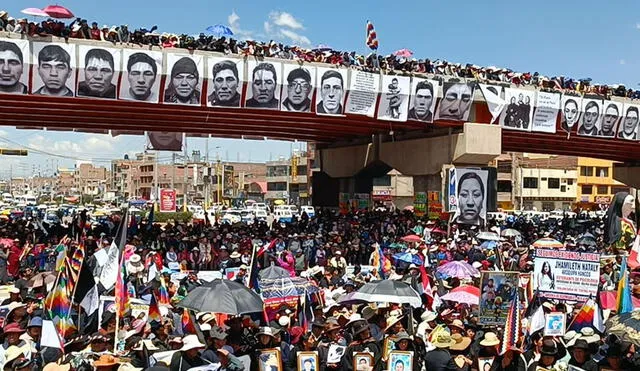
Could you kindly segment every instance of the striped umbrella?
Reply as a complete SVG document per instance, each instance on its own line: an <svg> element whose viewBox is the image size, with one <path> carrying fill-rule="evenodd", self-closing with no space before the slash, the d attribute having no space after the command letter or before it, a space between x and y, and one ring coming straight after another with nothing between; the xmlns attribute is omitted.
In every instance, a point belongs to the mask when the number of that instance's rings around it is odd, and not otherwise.
<svg viewBox="0 0 640 371"><path fill-rule="evenodd" d="M564 247L564 244L552 238L541 238L533 243L533 246L537 248L544 248L551 249L555 248L559 249Z"/></svg>

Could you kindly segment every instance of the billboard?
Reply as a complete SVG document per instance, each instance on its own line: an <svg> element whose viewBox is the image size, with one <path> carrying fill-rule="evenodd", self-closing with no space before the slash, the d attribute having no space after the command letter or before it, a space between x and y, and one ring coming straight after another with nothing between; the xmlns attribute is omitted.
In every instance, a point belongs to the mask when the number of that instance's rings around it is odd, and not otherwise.
<svg viewBox="0 0 640 371"><path fill-rule="evenodd" d="M584 301L597 295L600 276L600 254L575 252L546 249L535 249L533 287L537 290L541 297L563 300Z"/></svg>
<svg viewBox="0 0 640 371"><path fill-rule="evenodd" d="M176 191L173 189L160 189L160 195L159 212L175 212L177 204L176 199Z"/></svg>

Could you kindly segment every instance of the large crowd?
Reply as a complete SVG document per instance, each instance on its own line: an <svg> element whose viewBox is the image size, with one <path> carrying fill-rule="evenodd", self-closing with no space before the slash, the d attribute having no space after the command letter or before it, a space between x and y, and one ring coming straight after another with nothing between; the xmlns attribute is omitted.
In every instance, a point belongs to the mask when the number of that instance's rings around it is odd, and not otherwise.
<svg viewBox="0 0 640 371"><path fill-rule="evenodd" d="M89 23L86 19L77 18L68 23L54 19L46 19L40 22L31 22L26 18L11 17L6 11L0 11L0 30L34 37L43 36L84 39L128 44L149 45L165 48L179 48L217 52L250 56L278 58L331 64L377 71L394 72L398 74L431 74L461 78L474 79L482 82L499 83L534 86L544 90L576 91L576 93L595 94L608 98L614 96L635 99L640 98L640 90L636 90L620 85L593 84L590 78L579 79L562 76L547 77L537 72L517 72L507 68L456 63L440 59L417 58L392 54L388 55L378 55L375 51L365 56L352 51L340 51L324 46L313 48L286 45L274 41L264 42L251 40L241 41L228 36L212 35L208 33L201 33L197 36L164 32L160 33L157 27L130 29L128 25L111 26L105 25L101 26L96 22Z"/></svg>
<svg viewBox="0 0 640 371"><path fill-rule="evenodd" d="M85 313L84 306L73 305L70 318L76 326L66 333L63 349L41 346L42 322L49 319L48 309L42 304L48 292L41 272L55 271L62 241L68 258L81 244L86 252L85 266L99 281L100 253L116 240L121 214L89 224L84 214L62 217L62 223L49 225L38 220L36 215L0 220L0 280L9 287L9 297L2 304L5 310L0 358L5 370L41 370L142 369L184 371L195 367L226 370L355 370L443 370L565 370L570 365L586 371L609 370L636 370L640 367L639 342L607 333L593 324L561 336L545 336L542 330L524 327L512 345L503 350L505 327L480 325L478 306L439 299L464 285L480 287L478 277L449 276L438 274L438 268L451 261L464 262L477 270L531 272L533 268L533 242L545 236L563 242L563 250L602 253L600 284L602 291L615 289L625 248L608 245L602 218L574 217L543 220L511 215L504 221L489 220L485 227L449 225L448 221L419 218L409 211L338 213L320 209L313 219L304 214L285 225L272 220L251 224L218 224L215 220L202 223L154 223L143 217L127 224L126 282L132 298L161 297L165 288L169 300L163 307L161 320L128 313L117 322L112 309L104 309L102 315ZM307 312L284 302L271 313L227 315L207 312L192 313L193 326L185 322L185 310L179 305L197 287L209 284L197 273L215 271L258 292L261 286L252 284L252 269L263 271L271 266L286 270L291 277L306 279L316 290L307 295ZM422 306L344 300L365 285L380 280L401 281L412 287L421 296ZM579 311L580 303L540 299L531 297L523 317L532 322L531 313L541 308L545 313L567 312L567 327ZM388 358L391 350L412 352L412 358ZM298 353L317 352L317 364L311 359L299 362ZM402 252L423 257L429 264L402 259ZM482 240L487 230L503 236L498 242ZM640 296L640 274L633 274L633 293ZM98 285L101 295L113 294L113 289ZM407 243L402 237L415 234L420 239ZM279 357L264 356L274 349L279 349ZM174 272L186 273L179 280L171 279ZM616 315L615 310L606 310L605 320ZM484 287L482 301L492 291ZM116 346L115 334L123 341ZM371 354L370 362L361 354ZM508 229L517 233L500 233Z"/></svg>

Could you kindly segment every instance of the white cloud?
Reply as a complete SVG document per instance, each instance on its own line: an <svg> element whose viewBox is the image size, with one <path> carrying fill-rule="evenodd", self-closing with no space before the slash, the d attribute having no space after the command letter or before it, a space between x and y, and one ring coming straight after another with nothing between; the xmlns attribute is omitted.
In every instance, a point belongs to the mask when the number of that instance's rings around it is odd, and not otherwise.
<svg viewBox="0 0 640 371"><path fill-rule="evenodd" d="M272 28L271 24L267 21L265 21L264 24L264 30L267 35L271 34L272 32Z"/></svg>
<svg viewBox="0 0 640 371"><path fill-rule="evenodd" d="M635 25L636 29L640 30L640 22L636 23L636 27Z"/></svg>
<svg viewBox="0 0 640 371"><path fill-rule="evenodd" d="M626 63L625 59L621 59L619 62L620 65L625 65Z"/></svg>
<svg viewBox="0 0 640 371"><path fill-rule="evenodd" d="M238 22L240 18L235 12L236 11L232 11L232 12L228 17L228 22L230 27L235 27L239 24L236 22Z"/></svg>
<svg viewBox="0 0 640 371"><path fill-rule="evenodd" d="M279 32L281 35L289 39L295 43L304 46L310 45L311 41L306 36L302 35L299 34L293 31L285 29L280 29Z"/></svg>
<svg viewBox="0 0 640 371"><path fill-rule="evenodd" d="M240 26L240 17L235 11L231 11L233 12L228 16L228 24L230 28L234 34L234 38L239 39L248 39L253 35L253 31L243 30Z"/></svg>
<svg viewBox="0 0 640 371"><path fill-rule="evenodd" d="M65 140L55 141L47 140L43 135L36 135L28 139L28 147L48 153L61 154L73 157L86 157L86 161L91 161L91 156L100 157L108 157L112 155L115 149L115 144L120 140L119 137L112 137L105 135L84 135L76 141Z"/></svg>
<svg viewBox="0 0 640 371"><path fill-rule="evenodd" d="M281 27L287 27L296 30L303 30L304 28L303 24L292 15L290 13L273 11L269 15L270 20L275 24Z"/></svg>

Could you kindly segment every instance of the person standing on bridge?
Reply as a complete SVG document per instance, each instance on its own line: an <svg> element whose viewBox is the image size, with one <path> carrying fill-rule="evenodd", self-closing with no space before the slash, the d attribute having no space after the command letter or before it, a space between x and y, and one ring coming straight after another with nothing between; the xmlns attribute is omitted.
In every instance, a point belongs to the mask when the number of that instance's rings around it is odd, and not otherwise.
<svg viewBox="0 0 640 371"><path fill-rule="evenodd" d="M343 113L343 107L342 103L344 95L344 83L342 75L338 71L332 70L327 70L322 76L320 86L321 101L317 105L316 112L320 114L326 114L339 115Z"/></svg>
<svg viewBox="0 0 640 371"><path fill-rule="evenodd" d="M192 105L199 105L200 101L201 93L198 89L199 81L199 73L196 64L192 58L184 57L178 60L173 66L171 70L170 81L165 91L164 98L164 103L172 103Z"/></svg>
<svg viewBox="0 0 640 371"><path fill-rule="evenodd" d="M38 59L37 72L44 85L35 91L33 94L38 95L73 97L74 93L66 84L69 78L72 74L71 61L71 55L59 45L47 45L41 49L38 55Z"/></svg>
<svg viewBox="0 0 640 371"><path fill-rule="evenodd" d="M254 108L277 109L280 107L279 100L275 96L276 89L278 83L276 70L273 64L264 62L259 64L253 69L251 85L252 97L246 101L246 107Z"/></svg>
<svg viewBox="0 0 640 371"><path fill-rule="evenodd" d="M213 86L213 91L208 97L209 106L234 107L240 107L240 99L242 86L240 82L237 65L234 61L229 60L225 60L215 64L212 69L212 78L211 82Z"/></svg>
<svg viewBox="0 0 640 371"><path fill-rule="evenodd" d="M84 97L90 97L116 99L116 87L112 82L115 71L113 55L108 51L104 49L97 49L91 49L86 53L85 58L84 74L85 80L78 83L77 96Z"/></svg>
<svg viewBox="0 0 640 371"><path fill-rule="evenodd" d="M312 92L311 83L311 75L307 69L300 67L291 71L287 77L287 97L283 100L281 109L284 111L303 112L310 112L311 104L310 93Z"/></svg>
<svg viewBox="0 0 640 371"><path fill-rule="evenodd" d="M23 54L19 47L14 43L6 41L0 41L0 93L17 94L27 94L27 86L20 82L23 72Z"/></svg>
<svg viewBox="0 0 640 371"><path fill-rule="evenodd" d="M637 134L639 118L640 117L638 107L636 106L631 106L627 108L626 115L623 122L620 126L618 134L618 138L629 140L637 140Z"/></svg>

